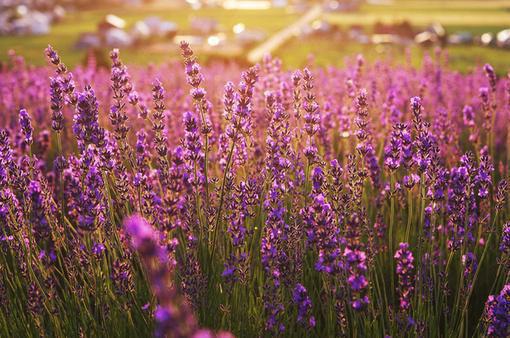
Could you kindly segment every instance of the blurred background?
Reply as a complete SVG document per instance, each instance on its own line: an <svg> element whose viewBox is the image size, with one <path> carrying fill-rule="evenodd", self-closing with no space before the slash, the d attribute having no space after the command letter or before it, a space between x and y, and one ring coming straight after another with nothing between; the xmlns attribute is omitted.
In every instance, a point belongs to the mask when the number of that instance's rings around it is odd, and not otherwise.
<svg viewBox="0 0 510 338"><path fill-rule="evenodd" d="M347 58L362 52L367 60L384 59L398 63L409 62L417 66L421 63L425 54L433 55L438 46L446 50L451 68L466 72L478 65L489 62L503 75L510 67L510 1L492 0L335 0L316 1L294 0L11 0L0 0L0 61L5 61L14 53L24 56L29 64L45 64L44 49L48 43L54 46L69 66L85 63L90 55L94 55L99 65L108 63L108 51L115 47L120 48L123 60L129 64L144 64L164 62L178 58L178 41L185 40L190 41L203 63L219 60L252 63L259 61L266 52L282 58L285 68L296 67L313 62L320 65L342 65Z"/></svg>

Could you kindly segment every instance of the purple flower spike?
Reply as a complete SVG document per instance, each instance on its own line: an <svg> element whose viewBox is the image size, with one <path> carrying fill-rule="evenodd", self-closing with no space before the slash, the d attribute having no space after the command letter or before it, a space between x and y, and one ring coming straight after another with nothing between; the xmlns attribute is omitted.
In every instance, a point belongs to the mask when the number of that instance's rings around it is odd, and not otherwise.
<svg viewBox="0 0 510 338"><path fill-rule="evenodd" d="M297 322L308 327L312 329L315 325L315 320L314 316L310 314L312 307L312 303L310 298L308 295L307 289L301 284L297 283L294 289L293 294L293 301L298 307L298 313Z"/></svg>
<svg viewBox="0 0 510 338"><path fill-rule="evenodd" d="M492 295L489 296L485 305L485 311L484 315L487 326L486 334L490 337L498 337L505 338L509 336L510 332L510 284L506 284L501 291L499 295L496 296Z"/></svg>
<svg viewBox="0 0 510 338"><path fill-rule="evenodd" d="M31 124L31 120L30 117L25 109L21 109L19 113L19 122L27 145L31 145L33 142L33 128Z"/></svg>
<svg viewBox="0 0 510 338"><path fill-rule="evenodd" d="M158 237L156 233L153 229L145 219L137 215L135 215L127 219L124 223L124 227L131 237L131 242L134 248L139 251L143 255L154 256L162 250L157 244ZM164 258L164 255L160 256Z"/></svg>
<svg viewBox="0 0 510 338"><path fill-rule="evenodd" d="M414 290L414 264L413 266L414 258L412 253L409 249L409 243L400 243L399 248L396 252L394 256L397 262L396 272L398 277L399 286L398 290L400 295L400 309L404 311L408 310L411 304L410 303L411 297Z"/></svg>

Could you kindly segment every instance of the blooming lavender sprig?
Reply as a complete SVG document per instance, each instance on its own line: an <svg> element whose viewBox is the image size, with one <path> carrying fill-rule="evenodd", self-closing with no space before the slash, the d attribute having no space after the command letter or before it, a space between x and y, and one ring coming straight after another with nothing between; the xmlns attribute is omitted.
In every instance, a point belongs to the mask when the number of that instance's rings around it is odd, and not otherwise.
<svg viewBox="0 0 510 338"><path fill-rule="evenodd" d="M301 210L301 215L305 223L305 227L307 242L308 245L315 245L318 251L318 257L315 263L315 270L330 274L337 274L342 270L341 253L340 242L341 244L340 232L335 223L334 216L331 206L325 199L321 193L317 193L314 197L313 202L310 207Z"/></svg>
<svg viewBox="0 0 510 338"><path fill-rule="evenodd" d="M510 222L506 222L503 226L499 248L499 250L503 253L508 256L510 256Z"/></svg>
<svg viewBox="0 0 510 338"><path fill-rule="evenodd" d="M470 278L473 276L476 271L478 267L478 263L476 255L475 256L473 252L468 252L462 256L462 263L464 267L464 272L463 272L465 280L469 283Z"/></svg>
<svg viewBox="0 0 510 338"><path fill-rule="evenodd" d="M296 71L292 74L293 92L293 106L294 116L298 121L301 117L302 99L302 97L301 90L300 90L302 75L300 71Z"/></svg>
<svg viewBox="0 0 510 338"><path fill-rule="evenodd" d="M492 163L489 156L487 147L483 147L480 153L480 163L475 180L476 184L478 188L478 196L481 198L486 198L489 193L489 189L492 185L492 173L494 170Z"/></svg>
<svg viewBox="0 0 510 338"><path fill-rule="evenodd" d="M78 94L76 109L73 121L73 131L79 143L80 150L84 151L88 144L94 144L99 148L103 146L105 142L105 130L99 125L98 118L99 114L98 109L98 102L94 91L90 86L86 86L84 91Z"/></svg>
<svg viewBox="0 0 510 338"><path fill-rule="evenodd" d="M480 87L479 91L479 95L481 102L481 106L484 120L483 121L483 127L487 133L490 133L492 129L492 122L491 124L493 114L491 100L491 98L489 94L489 88L485 87Z"/></svg>
<svg viewBox="0 0 510 338"><path fill-rule="evenodd" d="M184 59L186 77L188 84L192 87L190 92L196 111L200 115L201 124L200 133L204 136L202 153L204 159L202 167L203 167L203 177L202 184L204 184L205 196L205 208L209 209L209 191L208 160L210 148L209 142L213 129L208 112L209 112L210 104L206 98L207 91L201 86L204 78L200 70L200 67L195 58L192 50L189 44L185 41L181 41L180 45L181 53Z"/></svg>
<svg viewBox="0 0 510 338"><path fill-rule="evenodd" d="M198 128L198 123L196 118L192 112L188 111L183 114L183 121L185 128L184 147L185 151L184 156L189 162L189 170L191 175L188 180L193 186L198 186L202 183L204 178L200 169L202 167L204 159L204 154L202 150L202 144Z"/></svg>
<svg viewBox="0 0 510 338"><path fill-rule="evenodd" d="M413 117L413 123L415 131L415 136L413 144L415 151L413 161L420 173L425 172L429 166L431 161L430 157L431 150L433 147L435 141L429 131L429 123L424 121L422 117L423 108L421 98L419 97L413 97L410 101L410 105Z"/></svg>
<svg viewBox="0 0 510 338"><path fill-rule="evenodd" d="M413 144L411 134L408 129L408 125L405 123L398 123L394 125L398 132L398 136L400 140L401 148L401 163L404 167L409 168L411 167L413 158Z"/></svg>
<svg viewBox="0 0 510 338"><path fill-rule="evenodd" d="M165 96L165 91L160 80L154 80L152 87L152 96L154 104L152 124L152 129L154 133L154 141L156 150L158 157L159 170L158 171L164 189L166 189L168 182L168 173L169 163L168 161L167 132L165 128L166 123L165 102L164 104Z"/></svg>
<svg viewBox="0 0 510 338"><path fill-rule="evenodd" d="M303 105L304 114L305 128L306 133L311 137L315 135L318 131L320 127L320 122L319 107L316 101L316 97L313 91L314 87L313 80L313 76L309 69L305 68L303 72L303 90L305 94Z"/></svg>
<svg viewBox="0 0 510 338"><path fill-rule="evenodd" d="M369 120L368 113L369 115L367 91L365 89L361 89L355 100L355 106L356 114L355 123L357 127L355 134L358 140L358 144L356 146L356 150L361 157L363 158L365 167L370 175L371 180L375 187L379 185L379 175L380 170L377 157L371 139L371 133L369 127Z"/></svg>
<svg viewBox="0 0 510 338"><path fill-rule="evenodd" d="M52 129L56 132L61 132L64 127L64 118L63 114L64 98L61 81L57 78L50 78L50 93L51 101L50 108L52 111Z"/></svg>
<svg viewBox="0 0 510 338"><path fill-rule="evenodd" d="M34 235L37 241L41 243L46 240L51 240L51 228L47 216L48 210L47 210L41 185L38 181L31 181L28 187L28 192L27 192L30 202L31 207L30 212L30 221L33 227Z"/></svg>
<svg viewBox="0 0 510 338"><path fill-rule="evenodd" d="M409 249L409 243L400 243L399 248L396 252L394 256L397 263L396 267L396 271L398 278L399 288L398 288L400 304L400 309L403 311L407 311L411 305L410 301L414 290L414 257L412 253Z"/></svg>
<svg viewBox="0 0 510 338"><path fill-rule="evenodd" d="M48 46L45 50L45 54L48 59L56 68L57 79L59 79L63 93L67 102L68 103L74 106L77 102L77 96L75 92L76 86L73 77L73 73L69 72L65 64L61 61L60 57L50 44Z"/></svg>
<svg viewBox="0 0 510 338"><path fill-rule="evenodd" d="M490 295L485 304L485 310L484 315L487 327L486 335L490 337L507 337L510 333L510 284L506 284L501 291L499 295Z"/></svg>
<svg viewBox="0 0 510 338"><path fill-rule="evenodd" d="M33 132L34 130L32 126L30 117L27 112L26 109L21 109L19 113L19 122L24 136L24 140L27 145L32 145L33 141Z"/></svg>
<svg viewBox="0 0 510 338"><path fill-rule="evenodd" d="M297 305L298 309L298 314L297 319L298 323L302 324L309 328L313 328L316 324L315 317L310 314L312 307L312 302L309 296L306 288L301 284L297 283L293 291L293 302Z"/></svg>
<svg viewBox="0 0 510 338"><path fill-rule="evenodd" d="M360 250L353 249L346 247L343 254L348 272L347 282L348 282L351 289L352 295L351 305L354 310L361 311L365 309L370 302L367 294L368 282L366 275L367 271L366 259L367 257L365 252Z"/></svg>
<svg viewBox="0 0 510 338"><path fill-rule="evenodd" d="M502 179L498 184L495 198L496 210L501 211L503 208L507 200L508 189L509 187L508 182L506 179Z"/></svg>
<svg viewBox="0 0 510 338"><path fill-rule="evenodd" d="M197 325L190 308L180 298L175 287L169 284L171 280L171 273L168 268L167 263L167 256L164 250L158 242L158 235L146 221L139 216L133 216L125 220L124 227L127 232L131 237L131 245L138 251L145 266L148 270L148 277L153 291L159 302L155 315L157 325L156 330L156 336L161 337L169 336L180 337L185 337L191 334L197 330Z"/></svg>
<svg viewBox="0 0 510 338"><path fill-rule="evenodd" d="M62 62L60 57L56 51L55 51L51 45L47 45L49 46L45 49L45 54L48 59L53 65L57 66L57 73L62 74L66 72L67 72L67 67Z"/></svg>
<svg viewBox="0 0 510 338"><path fill-rule="evenodd" d="M489 64L485 64L483 68L487 78L489 82L490 87L492 92L494 92L496 91L496 87L497 81L496 74L493 67Z"/></svg>
<svg viewBox="0 0 510 338"><path fill-rule="evenodd" d="M233 91L233 85L229 82L225 87L225 94L224 98L225 110L225 116L229 122L225 129L224 135L230 140L229 144L226 149L222 149L222 163L224 163L227 170L229 169L233 158L235 164L242 165L247 161L248 155L246 150L248 139L251 133L252 119L252 100L254 87L258 77L258 67L253 67L242 74L242 79L239 85L237 96Z"/></svg>
<svg viewBox="0 0 510 338"><path fill-rule="evenodd" d="M463 115L463 121L465 125L469 127L470 132L469 136L469 140L470 142L477 143L479 138L479 133L478 129L479 129L475 122L475 115L473 107L470 105L465 105L462 111Z"/></svg>
<svg viewBox="0 0 510 338"><path fill-rule="evenodd" d="M208 103L206 99L206 90L201 86L204 79L199 65L188 42L181 41L180 46L182 55L184 59L185 69L187 82L192 88L190 92L192 98L195 104L195 106L200 115L202 124L201 132L207 139L212 130L211 122L208 115L206 115Z"/></svg>
<svg viewBox="0 0 510 338"><path fill-rule="evenodd" d="M223 106L224 107L223 116L226 121L231 121L234 115L237 94L233 83L229 81L224 85ZM237 134L230 124L225 128L225 130L220 136L219 141L219 145L218 156L220 156L220 163L224 168L227 164L230 148L232 146L229 141L229 140L233 138L237 138Z"/></svg>
<svg viewBox="0 0 510 338"><path fill-rule="evenodd" d="M304 153L307 158L309 163L313 163L317 161L318 150L314 137L320 129L320 121L321 123L319 108L314 90L313 75L306 67L303 72L303 80L302 85L304 96L302 105L304 112L303 118L304 120L304 127L305 131L308 136L307 143Z"/></svg>
<svg viewBox="0 0 510 338"><path fill-rule="evenodd" d="M112 61L111 76L111 86L113 93L113 104L110 109L109 116L111 122L114 128L115 137L119 143L122 153L126 152L127 146L125 139L129 131L129 128L126 123L128 119L126 112L125 101L131 92L132 90L132 86L130 82L130 78L125 65L123 65L120 59L118 49L115 49L109 54Z"/></svg>
<svg viewBox="0 0 510 338"><path fill-rule="evenodd" d="M367 91L364 89L359 92L355 102L356 112L356 116L355 123L357 127L355 134L358 140L358 144L356 150L364 157L366 153L366 143L369 136L367 127L368 125L368 112Z"/></svg>
<svg viewBox="0 0 510 338"><path fill-rule="evenodd" d="M10 188L1 188L6 183L2 183L2 173L0 173L0 221L4 226L1 232L6 235L18 230L23 226L24 222L24 214L19 200ZM1 164L0 169L1 171Z"/></svg>
<svg viewBox="0 0 510 338"><path fill-rule="evenodd" d="M282 277L287 267L288 256L284 249L286 241L288 240L289 226L284 217L286 209L283 202L283 197L286 191L286 174L291 162L286 157L289 146L286 136L289 132L288 117L272 93L266 93L266 105L271 115L271 126L266 142L267 151L266 160L266 170L271 180L271 185L264 202L264 208L267 213L263 237L261 241L261 259L266 278L264 301L264 307L266 311L266 330L271 331L284 332L285 326L281 319L284 310L284 306L281 300L281 291Z"/></svg>
<svg viewBox="0 0 510 338"><path fill-rule="evenodd" d="M385 158L384 163L387 168L391 171L395 171L400 167L401 161L401 152L402 144L400 139L398 130L396 126L394 126L394 130L392 131L390 140L389 144L385 148Z"/></svg>

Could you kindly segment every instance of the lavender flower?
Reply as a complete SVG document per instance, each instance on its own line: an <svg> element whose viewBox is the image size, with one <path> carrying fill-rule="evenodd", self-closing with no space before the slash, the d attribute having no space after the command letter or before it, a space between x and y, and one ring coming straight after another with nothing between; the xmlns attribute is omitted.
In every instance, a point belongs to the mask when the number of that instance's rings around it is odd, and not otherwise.
<svg viewBox="0 0 510 338"><path fill-rule="evenodd" d="M51 233L51 229L50 225L46 216L47 210L42 189L40 183L36 181L31 181L28 187L28 191L27 193L31 204L30 217L30 221L32 224L36 240L39 242L50 239Z"/></svg>
<svg viewBox="0 0 510 338"><path fill-rule="evenodd" d="M305 126L305 130L307 134L311 137L315 135L319 130L320 126L320 122L319 107L316 101L316 97L313 91L314 86L312 73L308 69L304 69L303 74L303 90L305 94L303 105L303 108L305 112L304 116Z"/></svg>
<svg viewBox="0 0 510 338"><path fill-rule="evenodd" d="M52 111L52 129L57 132L63 131L64 126L64 119L62 110L64 105L64 98L61 81L57 78L50 78L50 93L51 101L50 108Z"/></svg>
<svg viewBox="0 0 510 338"><path fill-rule="evenodd" d="M495 92L496 90L496 81L497 81L495 72L493 68L490 64L485 64L483 68L485 72L486 76L489 81L489 84L492 92Z"/></svg>
<svg viewBox="0 0 510 338"><path fill-rule="evenodd" d="M82 165L84 165L88 168L84 180L84 185L88 188L84 191L81 191L80 195L78 198L78 226L85 231L91 231L104 224L106 220L105 217L105 206L103 188L104 190L104 182L99 168L98 168L92 146L89 146L82 161Z"/></svg>
<svg viewBox="0 0 510 338"><path fill-rule="evenodd" d="M500 244L499 246L499 250L506 255L510 255L510 222L508 222L503 225L503 227Z"/></svg>
<svg viewBox="0 0 510 338"><path fill-rule="evenodd" d="M182 300L174 286L170 285L171 278L171 274L168 268L167 256L164 249L158 243L158 235L146 221L139 216L133 216L124 221L124 227L131 237L131 242L134 248L138 251L145 266L148 271L148 277L151 283L152 289L160 304L155 314L156 322L156 337L163 337L170 336L177 337L185 337L192 336L198 329L196 322L190 308Z"/></svg>
<svg viewBox="0 0 510 338"><path fill-rule="evenodd" d="M98 103L93 89L89 86L87 86L84 92L78 94L76 110L73 121L73 131L79 143L82 150L84 150L86 145L93 144L99 147L103 147L105 140L105 134L104 129L99 126L98 117Z"/></svg>
<svg viewBox="0 0 510 338"><path fill-rule="evenodd" d="M126 123L128 118L125 109L125 99L132 92L132 87L127 69L122 63L119 57L119 53L118 49L115 49L109 54L112 61L111 76L111 86L113 93L113 104L110 109L109 117L114 129L115 137L119 143L122 154L126 151L127 147L124 141L129 131L129 128Z"/></svg>
<svg viewBox="0 0 510 338"><path fill-rule="evenodd" d="M400 167L401 159L401 149L402 145L396 125L391 134L391 138L389 144L385 148L385 158L384 163L387 168L391 171L395 171Z"/></svg>
<svg viewBox="0 0 510 338"><path fill-rule="evenodd" d="M409 249L409 243L400 243L399 248L396 252L394 256L397 262L396 271L398 278L399 288L398 288L400 300L400 309L403 311L407 311L411 305L410 301L414 290L414 264L413 266L414 258L412 253Z"/></svg>
<svg viewBox="0 0 510 338"><path fill-rule="evenodd" d="M481 149L480 158L480 164L475 180L477 184L478 188L478 196L482 198L486 198L489 193L489 188L492 184L492 180L491 176L494 169L490 160L488 153L487 148Z"/></svg>
<svg viewBox="0 0 510 338"><path fill-rule="evenodd" d="M25 109L21 109L19 113L19 121L25 140L24 140L26 144L30 146L33 142L33 126L32 128L30 117Z"/></svg>
<svg viewBox="0 0 510 338"><path fill-rule="evenodd" d="M353 297L351 301L351 305L354 310L359 311L363 310L370 302L368 296L366 295L368 286L368 281L366 277L367 268L366 261L366 253L359 250L353 250L349 248L346 248L343 253L349 274L347 280L351 289Z"/></svg>
<svg viewBox="0 0 510 338"><path fill-rule="evenodd" d="M485 305L485 310L484 314L487 325L486 335L490 337L507 337L510 333L510 285L506 284L501 291L500 294L496 296L492 295L489 296Z"/></svg>
<svg viewBox="0 0 510 338"><path fill-rule="evenodd" d="M312 308L312 304L311 300L308 296L306 288L301 284L297 283L294 289L293 294L293 302L297 305L298 309L298 315L297 319L298 323L302 324L310 328L315 327L316 322L314 316L310 314Z"/></svg>
<svg viewBox="0 0 510 338"><path fill-rule="evenodd" d="M470 277L473 276L477 269L478 265L476 256L471 252L469 252L462 256L462 263L464 267L464 278L469 281Z"/></svg>

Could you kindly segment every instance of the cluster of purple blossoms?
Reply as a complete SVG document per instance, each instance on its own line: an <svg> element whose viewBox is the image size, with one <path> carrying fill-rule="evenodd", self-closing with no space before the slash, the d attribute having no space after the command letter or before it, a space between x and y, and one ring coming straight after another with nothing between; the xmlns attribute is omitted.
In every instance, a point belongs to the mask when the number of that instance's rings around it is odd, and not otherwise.
<svg viewBox="0 0 510 338"><path fill-rule="evenodd" d="M43 192L40 183L37 181L31 181L29 185L27 194L29 198L31 207L30 212L30 221L32 225L35 237L38 242L45 240L51 239L51 228L46 215L48 211L46 205L44 198Z"/></svg>
<svg viewBox="0 0 510 338"><path fill-rule="evenodd" d="M485 64L483 68L485 72L487 78L489 82L490 88L492 92L495 92L497 88L496 89L497 81L497 77L495 72L493 68L490 64Z"/></svg>
<svg viewBox="0 0 510 338"><path fill-rule="evenodd" d="M148 270L148 276L153 291L159 303L154 315L156 322L156 329L155 336L160 337L172 336L175 337L186 337L193 336L198 330L198 326L189 306L182 300L174 286L170 285L171 276L165 251L159 243L159 236L148 223L142 218L138 216L133 216L124 222L124 228L131 237L131 244L138 251L145 266Z"/></svg>
<svg viewBox="0 0 510 338"><path fill-rule="evenodd" d="M400 167L401 161L401 152L402 144L397 127L395 125L391 135L389 144L385 148L385 158L384 163L387 168L391 171L395 171Z"/></svg>
<svg viewBox="0 0 510 338"><path fill-rule="evenodd" d="M19 113L19 120L20 126L24 136L24 140L26 144L30 146L33 142L33 128L31 124L31 120L30 117L25 109L21 109Z"/></svg>
<svg viewBox="0 0 510 338"><path fill-rule="evenodd" d="M473 107L470 105L465 105L462 111L464 124L470 128L470 132L469 139L472 142L476 142L478 139L478 133L476 129L475 118L475 113Z"/></svg>
<svg viewBox="0 0 510 338"><path fill-rule="evenodd" d="M232 245L236 248L241 248L246 242L246 238L249 233L245 223L248 218L253 215L252 209L255 207L259 194L257 190L257 183L255 180L241 181L238 186L233 189L232 198L229 209L231 213L228 217L229 224L227 230L232 240Z"/></svg>
<svg viewBox="0 0 510 338"><path fill-rule="evenodd" d="M158 155L157 159L159 167L158 173L165 189L168 184L168 172L169 168L168 155L168 148L167 144L168 140L165 126L167 122L166 119L164 99L165 99L165 91L160 80L155 80L152 85L152 97L154 104L154 108L152 114L152 129L154 133L154 143L157 155Z"/></svg>
<svg viewBox="0 0 510 338"><path fill-rule="evenodd" d="M366 253L359 250L353 250L346 248L343 254L348 274L347 280L352 292L352 296L351 305L354 310L359 311L363 310L370 302L367 295L368 287L368 281L366 276L367 270Z"/></svg>
<svg viewBox="0 0 510 338"><path fill-rule="evenodd" d="M312 74L307 68L303 72L303 84L302 84L304 95L304 99L302 105L304 112L303 118L305 123L303 128L308 136L307 144L304 153L311 164L316 161L318 150L313 138L320 129L320 125L321 119L319 110L319 106L316 100L316 97L313 91L314 87Z"/></svg>
<svg viewBox="0 0 510 338"><path fill-rule="evenodd" d="M242 253L238 255L231 255L224 264L224 269L222 273L222 276L225 280L231 287L235 283L241 280L244 284L246 278L244 268L245 262L246 264L247 255L246 253Z"/></svg>
<svg viewBox="0 0 510 338"><path fill-rule="evenodd" d="M186 111L183 116L183 121L185 129L184 144L184 157L188 162L188 170L189 176L187 179L192 186L197 186L201 185L205 178L202 174L201 170L204 164L204 154L202 150L202 142L198 128L199 128L197 120L193 113L190 111Z"/></svg>
<svg viewBox="0 0 510 338"><path fill-rule="evenodd" d="M287 190L287 171L290 166L290 162L287 158L288 150L288 115L283 110L280 104L272 93L266 93L266 105L272 117L266 142L267 149L266 168L271 184L265 200L264 205L267 215L263 238L261 240L261 260L267 280L264 305L267 313L266 330L284 332L285 327L280 318L283 313L284 308L279 296L282 276L287 267L288 256L284 250L285 244L288 240L289 226L285 219L286 208L282 200Z"/></svg>
<svg viewBox="0 0 510 338"><path fill-rule="evenodd" d="M416 133L414 141L415 153L414 151L413 161L420 173L425 172L429 166L431 161L431 151L436 141L429 131L429 123L423 120L422 114L423 108L420 97L413 97L410 101L411 110L413 115L413 120L414 128Z"/></svg>
<svg viewBox="0 0 510 338"><path fill-rule="evenodd" d="M69 72L65 64L61 61L60 57L56 51L49 45L45 50L46 57L56 68L56 75L55 81L59 83L61 89L64 95L64 103L72 105L76 105L77 100L77 96L75 92L76 86L73 77L73 73Z"/></svg>
<svg viewBox="0 0 510 338"><path fill-rule="evenodd" d="M228 122L228 124L225 129L224 134L220 135L220 139L229 139L228 145L223 145L224 140L220 147L220 154L222 155L221 164L227 166L231 166L232 161L237 165L243 165L248 160L247 145L248 139L251 135L252 123L252 103L254 88L256 82L258 78L258 67L253 67L242 74L242 79L239 85L237 93L235 93L232 83L228 83L225 87L224 104L225 109L224 116Z"/></svg>
<svg viewBox="0 0 510 338"><path fill-rule="evenodd" d="M490 157L488 153L488 150L485 146L480 152L480 162L475 179L476 184L478 188L478 196L481 198L486 198L489 193L489 188L492 184L492 180L491 176L494 170L493 166L491 162Z"/></svg>
<svg viewBox="0 0 510 338"><path fill-rule="evenodd" d="M464 277L468 283L470 279L474 274L477 270L478 266L477 258L475 254L471 252L468 252L462 256L462 263L464 267Z"/></svg>
<svg viewBox="0 0 510 338"><path fill-rule="evenodd" d="M314 316L310 314L312 307L312 302L309 296L306 288L301 284L297 283L293 291L293 302L297 305L298 309L298 314L297 319L298 323L302 324L311 328L315 327L316 323Z"/></svg>
<svg viewBox="0 0 510 338"><path fill-rule="evenodd" d="M212 126L208 114L206 114L210 105L206 98L207 91L201 86L204 79L200 66L197 62L189 43L182 41L180 44L181 53L184 59L186 79L191 88L190 94L192 98L197 112L200 116L202 125L200 132L206 137L206 149L208 145L207 139L212 130Z"/></svg>
<svg viewBox="0 0 510 338"><path fill-rule="evenodd" d="M77 208L78 216L77 220L79 228L86 231L91 231L99 226L104 225L106 220L105 215L106 210L104 200L104 193L103 195L104 184L102 175L97 163L97 159L92 146L89 146L86 151L82 159L81 165L86 168L86 174L82 183L88 188L86 190L82 190L77 202L78 210Z"/></svg>
<svg viewBox="0 0 510 338"><path fill-rule="evenodd" d="M312 205L301 212L305 225L308 245L315 245L318 251L318 257L315 266L315 270L331 274L337 274L342 268L340 243L341 242L339 229L335 226L334 219L334 215L330 204L327 202L322 194L317 194L314 198Z"/></svg>
<svg viewBox="0 0 510 338"><path fill-rule="evenodd" d="M80 149L83 152L88 144L93 144L99 147L103 147L105 140L105 130L99 125L98 118L98 102L94 91L90 86L86 86L85 91L78 94L76 109L73 121L73 131L79 143Z"/></svg>
<svg viewBox="0 0 510 338"><path fill-rule="evenodd" d="M61 132L64 127L64 123L63 108L65 103L64 100L64 94L62 90L62 86L61 82L59 78L50 78L50 95L51 99L50 108L52 111L52 129L57 132Z"/></svg>
<svg viewBox="0 0 510 338"><path fill-rule="evenodd" d="M486 334L490 337L508 337L510 334L510 285L506 283L498 296L490 295L486 302L484 315L487 326Z"/></svg>
<svg viewBox="0 0 510 338"><path fill-rule="evenodd" d="M110 59L112 60L111 77L111 86L113 93L113 103L110 109L109 116L110 121L113 127L113 130L122 152L124 152L126 147L124 141L130 128L126 124L128 118L126 114L125 99L132 93L132 86L130 82L130 78L127 72L127 67L121 63L118 49L114 49L110 54Z"/></svg>
<svg viewBox="0 0 510 338"><path fill-rule="evenodd" d="M397 262L396 268L396 272L398 277L398 281L399 287L398 287L400 307L401 311L406 311L410 308L411 304L411 298L414 291L414 264L413 266L414 258L413 253L409 249L409 243L400 243L399 248L395 253L394 257Z"/></svg>
<svg viewBox="0 0 510 338"><path fill-rule="evenodd" d="M510 222L508 222L503 225L503 227L499 248L499 250L506 255L510 255Z"/></svg>

